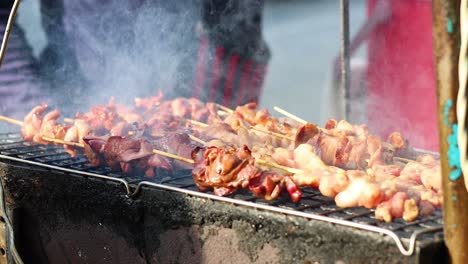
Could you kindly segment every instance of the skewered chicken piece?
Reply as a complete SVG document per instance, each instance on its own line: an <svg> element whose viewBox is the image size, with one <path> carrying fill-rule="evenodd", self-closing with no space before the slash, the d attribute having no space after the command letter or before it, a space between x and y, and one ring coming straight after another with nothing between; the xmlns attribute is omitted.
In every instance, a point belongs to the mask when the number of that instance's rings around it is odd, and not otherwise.
<svg viewBox="0 0 468 264"><path fill-rule="evenodd" d="M442 183L441 170L440 163L432 155L427 154L419 156L415 161L409 162L400 173L400 177L404 177L415 181L423 184L427 188L431 189L435 191L441 191Z"/></svg>
<svg viewBox="0 0 468 264"><path fill-rule="evenodd" d="M44 115L44 113L48 108L47 104L44 103L39 106L34 107L25 117L22 128L22 133L25 140L31 141L43 144L47 144L47 142L41 139L44 136L52 138L63 138L66 132L67 127L57 124L56 121L60 115L60 112L56 109Z"/></svg>
<svg viewBox="0 0 468 264"><path fill-rule="evenodd" d="M194 98L176 98L172 100L162 101L162 97L158 96L145 99L135 99L136 108L144 110L142 116L144 120L150 120L159 115L169 116L169 115L179 119L191 119L210 123L216 120L221 120L217 114L216 109L213 103L206 103L206 104L199 100Z"/></svg>
<svg viewBox="0 0 468 264"><path fill-rule="evenodd" d="M72 126L70 126L66 132L65 136L63 138L64 141L71 142L77 142L81 144L85 144L83 138L87 136L92 133L93 130L87 122L83 120L77 119L78 120L74 120L74 122ZM64 145L65 150L73 157L77 156L76 150L77 149L73 147L68 145Z"/></svg>
<svg viewBox="0 0 468 264"><path fill-rule="evenodd" d="M346 171L337 167L327 166L315 153L312 146L307 144L300 144L294 151L294 160L296 164L296 168L302 169L303 173L294 175L293 178L294 182L300 186L308 186L318 188L322 194L328 197L334 197L348 186L349 181L346 175Z"/></svg>
<svg viewBox="0 0 468 264"><path fill-rule="evenodd" d="M116 103L114 98L111 98L107 105L97 105L92 107L89 112L83 114L78 112L75 116L75 120L82 120L86 122L96 135L104 135L108 134L113 135L120 135L122 136L135 129L134 123L139 124L143 123L143 118L131 108L120 104Z"/></svg>
<svg viewBox="0 0 468 264"><path fill-rule="evenodd" d="M295 147L305 142L314 146L315 151L326 164L346 169L364 169L373 167L374 165L389 164L393 163L393 158L396 150L403 151L403 148L407 148L408 144L396 141L403 138L399 133L392 134L391 143L384 142L376 136L369 134L367 127L364 125L352 125L343 120L337 122L336 120L330 119L322 130L313 124L308 123L299 128L296 134Z"/></svg>
<svg viewBox="0 0 468 264"><path fill-rule="evenodd" d="M143 129L148 128L159 133L166 131L177 132L172 136L158 137L151 143L172 153L190 156L191 150L196 147L190 144L189 137L182 129L187 127L187 119L193 119L208 123L191 132L213 145L223 148L227 145L246 146L253 150L249 159L262 159L290 167L300 168L302 171L291 176L281 176L276 173L253 174L258 167L246 166L247 170L237 178L239 183L227 181L227 186L215 187L218 194L229 193L238 187L246 178L252 191L265 198L277 197L278 191L285 187L293 193L297 186L308 186L318 188L324 196L335 197L336 204L342 207L361 206L376 208L376 216L388 222L394 217L403 217L408 221L422 214L433 211L435 207L440 207L442 202L440 186L440 164L431 156L420 156L417 160L402 166L394 164L392 157L397 153L414 153L407 141L398 133L390 134L387 143L368 133L366 126L354 126L345 121L329 120L323 129L308 123L302 126L282 122L272 116L266 111L257 111L254 104L242 105L223 119L218 113L214 104L204 104L195 99L180 98L163 102L160 97L145 101L136 100L136 106L132 107L116 104L113 100L107 105L93 107L89 113L79 114L71 126L64 126L57 123L59 112L55 110L45 114L47 106L43 105L36 107L26 116L23 128L25 139L44 143L43 136L79 143L86 143L90 160L96 163L110 163L111 167L127 172L141 171L151 176L156 166L169 168L158 159L153 162L146 143L132 141L140 139L125 137L128 131L138 131L137 127ZM108 154L104 155L105 141L89 136L109 134L121 136L113 138L110 142L118 142L129 149L120 149L110 144L106 150ZM255 131L252 126L271 131L280 132L295 140L282 139L271 134ZM232 157L234 154L225 149L220 156ZM174 166L190 168L188 164L181 163ZM70 146L65 148L73 155L75 150ZM138 127L132 125L129 121L138 122ZM87 134L88 143L81 139ZM211 176L205 179L211 184Z"/></svg>
<svg viewBox="0 0 468 264"><path fill-rule="evenodd" d="M357 170L343 170L339 168L325 165L323 161L317 156L312 146L308 144L301 144L294 150L294 159L297 168L302 168L303 174L294 174L293 179L298 186L311 186L319 189L323 195L335 198L336 204L340 207L348 207L363 206L369 208L377 208L376 213L376 218L390 221L395 217L403 217L408 221L414 220L419 214L432 212L434 207L440 207L442 199L441 194L436 192L417 182L401 176L400 174L403 170L395 165L374 165L374 168L368 172ZM435 160L425 157L428 163Z"/></svg>
<svg viewBox="0 0 468 264"><path fill-rule="evenodd" d="M351 150L349 157L354 157L362 158L359 153L367 149L369 153L373 153L373 155L368 155L372 168L371 170L372 174L368 175L362 171L345 170L335 167L326 165L321 158L315 155L315 149L309 145L308 155L302 155L302 157L307 157L302 166L297 154L292 158L287 149L277 148L269 149L260 145L255 145L253 155L257 157L259 154L264 159L270 158L274 162L285 165L290 166L296 161L296 165L303 170L303 173L294 175L293 178L298 185L319 188L322 194L330 197L334 197L338 194L336 198L337 204L342 207L363 206L370 208L375 208L382 202L393 198L397 191L396 183L405 179L403 178L392 181L391 180L400 174L402 168L396 165L387 165L386 163L392 161L388 157L385 162L381 159L384 154L388 155L392 154L392 146L385 145L381 140L374 136L367 136L367 128L363 126L354 127L345 121L338 122L331 120L325 125L329 129L339 128L343 131L334 132L339 135L361 135L363 139L363 143L358 151ZM417 204L421 199L417 199L417 203L414 199L406 202L405 211L401 211L397 216L404 215L407 220L418 215L418 209ZM229 142L239 141L241 137L232 129L223 124L225 134L220 135L216 138L227 138ZM440 204L434 194L421 189L420 193L430 194L427 200L431 199L434 204ZM321 131L316 126L309 124L303 127L310 131L317 133ZM382 147L387 147L389 153L382 153ZM397 132L393 135L402 138ZM221 146L225 143L217 140ZM403 145L398 145L394 148L401 148ZM299 131L297 138L301 136ZM366 168L368 164L361 166ZM402 191L410 191L408 188ZM352 131L357 129L358 133Z"/></svg>
<svg viewBox="0 0 468 264"><path fill-rule="evenodd" d="M223 120L223 122L229 124L235 131L240 127L246 127L247 125L259 131L269 131L274 133L283 135L287 138L293 139L297 129L298 125L295 126L287 122L274 117L266 110L257 110L257 103L249 103L242 106L238 106L235 110L228 114Z"/></svg>
<svg viewBox="0 0 468 264"><path fill-rule="evenodd" d="M292 201L298 202L302 196L301 192L296 185L290 178L271 171L265 171L255 166L255 160L252 156L250 150L245 146L240 148L225 148L223 149L215 147L203 148L198 148L193 152L192 157L195 161L193 172L193 177L196 184L200 191L206 191L212 188L216 195L223 196L230 194L239 189L248 188L259 197L269 200L276 199L284 188L288 191Z"/></svg>

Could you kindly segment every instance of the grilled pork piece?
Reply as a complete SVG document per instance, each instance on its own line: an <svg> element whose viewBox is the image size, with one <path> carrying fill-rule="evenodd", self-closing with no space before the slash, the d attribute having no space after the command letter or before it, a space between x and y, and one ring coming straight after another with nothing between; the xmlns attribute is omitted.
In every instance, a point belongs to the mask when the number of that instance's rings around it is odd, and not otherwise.
<svg viewBox="0 0 468 264"><path fill-rule="evenodd" d="M115 136L106 137L88 136L83 139L85 144L85 154L93 166L107 165L114 170L121 171L126 174L137 174L144 173L145 176L152 177L155 175L155 169L159 168L167 170L172 170L172 167L170 163L166 158L153 153L153 147L150 142L142 138L138 139L129 137Z"/></svg>
<svg viewBox="0 0 468 264"><path fill-rule="evenodd" d="M215 106L211 103L206 103L206 104L199 100L194 98L176 98L172 100L162 101L162 94L155 97L140 99L135 100L136 107L144 110L143 115L144 119L148 120L153 118L157 115L172 116L178 119L194 119L203 122L207 122L213 119L220 120L217 115Z"/></svg>
<svg viewBox="0 0 468 264"><path fill-rule="evenodd" d="M188 159L192 159L192 151L200 145L198 145L193 143L187 133L186 134L184 130L180 130L173 133L157 138L152 141L152 145L157 149L163 151ZM193 165L182 161L173 160L174 167L185 169L192 169Z"/></svg>
<svg viewBox="0 0 468 264"><path fill-rule="evenodd" d="M318 188L323 195L335 198L336 204L340 207L349 207L362 206L368 208L376 208L376 218L391 222L394 217L402 217L407 221L413 221L417 216L430 213L442 204L442 194L434 187L433 181L426 179L429 183L423 184L421 179L422 171L431 176L438 177L434 171L440 170L440 164L431 156L421 156L417 161L411 162L402 167L395 165L376 164L366 171L358 170L345 170L335 167L326 165L316 153L312 145L308 144L301 144L294 151L295 167L302 169L302 173L293 175L292 178L298 186L307 186ZM282 159L287 160L289 156L283 153Z"/></svg>
<svg viewBox="0 0 468 264"><path fill-rule="evenodd" d="M24 123L22 127L22 133L23 137L25 140L37 142L42 140L39 132L41 131L41 127L43 120L43 113L48 109L48 105L44 103L43 103L39 106L34 107L24 118Z"/></svg>
<svg viewBox="0 0 468 264"><path fill-rule="evenodd" d="M412 200L412 203L414 203L414 200L410 199L406 193L402 192L398 192L390 199L378 205L376 209L375 214L377 219L381 219L387 222L391 222L393 218L398 218L402 217L405 213L405 207L409 207L408 211L411 211L410 204L406 206L405 205L407 201ZM418 217L417 216L417 210L416 214L414 218ZM406 213L409 214L409 212Z"/></svg>
<svg viewBox="0 0 468 264"><path fill-rule="evenodd" d="M161 90L159 90L158 93L158 95L144 98L135 98L134 101L136 107L144 109L147 112L151 112L158 107L161 103L164 96Z"/></svg>
<svg viewBox="0 0 468 264"><path fill-rule="evenodd" d="M97 105L92 107L89 112L83 114L78 112L75 116L75 119L79 119L85 121L89 125L96 135L105 135L110 133L112 135L118 135L122 136L125 134L120 134L124 130L115 129L116 125L120 123L129 123L119 114L123 114L118 112L117 106L114 99L112 97L107 105ZM122 126L122 124L119 125Z"/></svg>
<svg viewBox="0 0 468 264"><path fill-rule="evenodd" d="M63 139L64 141L71 142L77 142L83 144L84 144L83 138L88 135L92 133L92 129L89 125L88 123L83 120L77 119L78 120L74 120L74 124L68 129ZM66 145L64 145L65 150L74 158L77 154L76 148L72 146Z"/></svg>
<svg viewBox="0 0 468 264"><path fill-rule="evenodd" d="M419 156L415 161L410 161L404 168L401 172L401 176L415 181L423 184L427 188L431 189L435 191L441 191L442 180L440 162L434 158L434 156L427 154Z"/></svg>
<svg viewBox="0 0 468 264"><path fill-rule="evenodd" d="M285 187L288 192L292 201L298 202L302 196L300 191L292 180L287 176L283 176L271 171L265 171L255 166L255 160L251 155L251 151L245 146L241 148L219 148L215 147L203 148L198 148L192 153L192 157L195 161L194 168L192 174L195 182L200 191L206 191L213 189L214 193L219 196L224 196L232 193L239 189L248 188L259 197L269 200L277 198Z"/></svg>
<svg viewBox="0 0 468 264"><path fill-rule="evenodd" d="M255 127L265 131L269 131L279 133L288 136L292 137L296 132L296 128L287 122L281 120L272 116L266 109L260 110L257 109L257 103L249 103L241 106L237 106L233 113L229 114L224 118L223 122L229 125L236 131L239 127Z"/></svg>
<svg viewBox="0 0 468 264"><path fill-rule="evenodd" d="M213 189L217 195L227 195L238 189L247 188L260 197L271 199L277 198L285 187L293 201L300 199L299 186L318 188L324 196L333 197L339 207L363 206L376 209L376 218L390 221L396 217L402 217L409 222L419 215L428 214L442 205L440 163L432 155L423 155L405 165L392 163L395 154L416 158L415 152L399 132L392 133L385 142L368 132L366 126L352 125L345 121L329 120L323 129L313 124L291 125L271 116L266 110L258 111L256 103L237 107L233 114L219 116L214 104L205 104L194 98L179 98L162 102L162 94L155 97L135 100L135 107L120 105L111 100L107 105L94 106L87 114L78 114L73 125L64 127L56 122L60 114L58 110L47 112L47 105L36 106L26 117L22 131L25 139L41 143L47 143L41 136L46 136L71 142L84 143L86 155L93 165L106 165L126 173L143 173L152 177L156 168L170 169L174 167L191 169L191 164L168 160L152 153L152 147L188 158L195 153L196 161L193 177L201 191ZM256 158L303 170L293 176L283 176L271 171L264 171L254 165ZM197 146L192 144L187 133L197 136L216 148L203 148L192 152ZM193 126L193 131L184 129L190 128L186 119L194 119L210 124L207 128ZM296 140L285 139L253 130L252 127L283 134ZM141 137L140 129L153 134L151 144ZM66 151L76 156L74 147L65 146ZM105 134L119 137L96 137ZM128 138L128 131L135 135ZM232 148L227 146L232 145L241 148Z"/></svg>
<svg viewBox="0 0 468 264"><path fill-rule="evenodd" d="M343 120L338 122L336 120L330 119L325 126L322 130L313 124L306 124L298 128L295 138L295 145L296 147L303 143L307 143L313 146L316 154L328 165L339 167L345 169L364 169L369 168L376 164L388 164L393 162L394 149L390 144L383 142L377 137L369 134L366 125L352 125Z"/></svg>
<svg viewBox="0 0 468 264"><path fill-rule="evenodd" d="M60 112L56 109L53 110L43 115L48 109L48 105L44 103L40 105L33 108L25 117L24 122L22 128L22 133L25 140L31 141L42 144L47 144L50 142L43 140L43 136L56 139L62 139L65 135L69 127L57 124L57 120L60 116Z"/></svg>

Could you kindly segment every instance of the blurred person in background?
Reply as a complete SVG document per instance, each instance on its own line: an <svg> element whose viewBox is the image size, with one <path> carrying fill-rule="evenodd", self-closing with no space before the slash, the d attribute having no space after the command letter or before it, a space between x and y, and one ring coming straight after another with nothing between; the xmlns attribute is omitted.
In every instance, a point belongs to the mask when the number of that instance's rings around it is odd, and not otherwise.
<svg viewBox="0 0 468 264"><path fill-rule="evenodd" d="M31 47L27 43L23 30L15 24L11 32L9 40L8 49L3 60L0 70L0 114L14 118L22 119L25 113L35 105L39 103L43 98L43 90L39 77L39 67L37 61L33 56ZM0 33L3 37L11 8L13 4L13 0L4 0L0 2ZM1 122L0 128L12 128L3 122Z"/></svg>
<svg viewBox="0 0 468 264"><path fill-rule="evenodd" d="M166 98L182 97L195 97L205 101L214 101L231 107L248 102L258 102L268 60L270 56L262 37L261 20L264 0L228 1L223 0L169 1L130 0L126 1L62 0L41 0L42 20L48 40L48 44L41 56L41 74L46 77L51 86L51 93L67 100L58 100L65 104L80 108L99 102L107 101L110 96L116 96L119 101L132 102L133 98L155 95L160 87Z"/></svg>
<svg viewBox="0 0 468 264"><path fill-rule="evenodd" d="M14 24L5 58L0 71L0 95L3 115L20 118L30 110L33 105L45 100L58 107L68 116L77 111L86 111L91 104L106 103L110 96L114 96L121 102L132 103L134 97L155 95L160 88L168 99L179 96L199 98L204 101L214 101L231 107L248 102L258 102L270 53L262 37L261 22L264 0L230 1L219 0L169 1L130 0L126 1L64 0L41 0L41 19L47 41L46 46L36 61L21 28ZM0 4L1 26L4 30L14 0L6 0ZM29 4L25 0L22 5Z"/></svg>

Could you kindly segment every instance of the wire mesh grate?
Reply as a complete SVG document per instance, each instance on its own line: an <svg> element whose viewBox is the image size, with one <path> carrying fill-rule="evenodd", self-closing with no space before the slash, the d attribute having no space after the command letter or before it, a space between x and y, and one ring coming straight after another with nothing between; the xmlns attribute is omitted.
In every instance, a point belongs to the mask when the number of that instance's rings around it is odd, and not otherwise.
<svg viewBox="0 0 468 264"><path fill-rule="evenodd" d="M134 193L138 191L139 187L144 185L186 193L196 196L264 209L277 212L305 217L358 228L387 235L393 238L403 255L411 255L414 251L414 244L418 241L430 242L437 238L443 237L442 210L436 210L433 214L420 217L412 222L406 222L402 219L396 219L390 223L375 219L374 210L361 207L345 208L338 208L333 199L322 196L319 190L308 188L303 188L303 198L297 203L292 203L286 195L272 201L261 199L246 191L241 190L227 197L219 197L209 192L205 193L198 192L192 178L190 170L177 171L171 174L161 171L156 176L151 178L126 176L107 167L93 167L84 156L70 157L61 146L51 145L41 145L29 142L23 141L20 134L0 134L0 161L11 165L12 161L40 166L47 166L52 169L63 170L81 175L100 177L110 180L114 179L126 185L128 194L131 194L128 184L137 184L138 188ZM402 244L403 239L410 239L408 249Z"/></svg>

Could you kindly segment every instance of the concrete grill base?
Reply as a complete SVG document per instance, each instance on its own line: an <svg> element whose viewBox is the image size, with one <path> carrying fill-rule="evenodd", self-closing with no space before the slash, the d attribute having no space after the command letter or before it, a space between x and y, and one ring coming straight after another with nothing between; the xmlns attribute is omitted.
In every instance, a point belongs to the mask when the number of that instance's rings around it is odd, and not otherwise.
<svg viewBox="0 0 468 264"><path fill-rule="evenodd" d="M26 263L317 263L433 263L446 262L446 252L442 239L428 243L418 243L416 252L410 257L403 256L390 238L376 234L323 222L262 211L151 188L146 188L134 199L127 198L121 185L111 182L28 167L18 167L0 163L0 177L4 185L16 234L18 248Z"/></svg>

